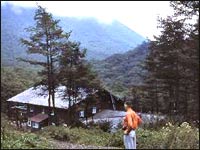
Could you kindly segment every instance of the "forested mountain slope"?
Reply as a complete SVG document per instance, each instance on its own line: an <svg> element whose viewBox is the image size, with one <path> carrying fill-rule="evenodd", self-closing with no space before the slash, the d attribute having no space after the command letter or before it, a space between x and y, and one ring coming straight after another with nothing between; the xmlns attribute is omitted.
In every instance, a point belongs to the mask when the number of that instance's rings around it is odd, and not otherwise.
<svg viewBox="0 0 200 150"><path fill-rule="evenodd" d="M148 44L149 43L145 42L140 45L134 49L129 51L124 54L116 54L107 58L104 60L99 61L95 61L93 64L94 68L97 72L104 85L110 90L114 92L121 93L121 94L129 88L134 85L138 85L143 83L143 81L140 75L146 72L140 67L139 67L141 63L145 60L146 56L148 53Z"/></svg>

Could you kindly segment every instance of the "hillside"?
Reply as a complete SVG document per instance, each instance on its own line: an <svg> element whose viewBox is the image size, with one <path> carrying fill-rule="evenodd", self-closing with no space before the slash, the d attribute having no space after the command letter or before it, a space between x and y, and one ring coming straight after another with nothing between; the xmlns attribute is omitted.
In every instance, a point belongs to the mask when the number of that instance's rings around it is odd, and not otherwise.
<svg viewBox="0 0 200 150"><path fill-rule="evenodd" d="M104 85L111 91L117 94L121 94L118 96L124 96L125 93L128 92L128 88L134 85L142 84L142 80L140 76L138 75L144 73L138 65L143 62L148 52L148 43L145 42L140 45L134 49L127 52L123 54L116 54L105 59L100 61L96 61L93 63L93 67L97 72Z"/></svg>
<svg viewBox="0 0 200 150"><path fill-rule="evenodd" d="M103 59L116 53L123 53L135 47L139 44L146 39L141 36L124 25L117 21L114 21L110 24L99 23L96 19L92 18L82 18L64 17L54 16L55 18L60 19L60 24L66 32L72 30L71 38L69 39L81 42L81 46L88 49L87 58L90 59ZM31 8L25 8L13 6L9 4L1 6L1 38L2 50L1 55L2 61L1 65L16 65L16 57L28 57L25 51L25 48L21 46L19 40L20 38L28 36L24 31L24 28L35 25L33 18L35 10ZM33 57L38 57L37 55Z"/></svg>
<svg viewBox="0 0 200 150"><path fill-rule="evenodd" d="M14 126L1 114L1 120L2 124L1 133L1 149L119 149L124 148L123 139L123 134L120 128L116 133L112 133L106 132L101 129L97 126L93 125L92 128L84 128L80 127L72 128L61 126L52 126L46 127L42 130L32 133L25 131L21 131ZM137 138L138 142L137 147L139 149L185 149L199 149L199 129L189 125L189 123L185 122L179 126L168 123L161 128L155 129L147 128L138 128L137 133Z"/></svg>

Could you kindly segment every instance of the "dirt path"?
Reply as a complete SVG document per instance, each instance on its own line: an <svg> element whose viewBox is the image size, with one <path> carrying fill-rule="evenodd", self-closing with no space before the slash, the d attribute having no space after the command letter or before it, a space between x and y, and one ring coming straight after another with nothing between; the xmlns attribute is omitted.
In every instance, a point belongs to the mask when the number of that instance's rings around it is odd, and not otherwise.
<svg viewBox="0 0 200 150"><path fill-rule="evenodd" d="M66 142L59 141L55 140L52 140L48 142L51 142L53 144L55 149L118 149L120 148L112 147L107 147L97 146L87 145L81 144L77 144Z"/></svg>

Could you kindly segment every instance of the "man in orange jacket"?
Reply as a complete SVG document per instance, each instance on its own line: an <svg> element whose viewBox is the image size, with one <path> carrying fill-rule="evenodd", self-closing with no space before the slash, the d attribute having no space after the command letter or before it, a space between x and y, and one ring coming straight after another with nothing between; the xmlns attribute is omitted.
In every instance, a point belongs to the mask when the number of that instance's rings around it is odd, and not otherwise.
<svg viewBox="0 0 200 150"><path fill-rule="evenodd" d="M124 144L126 149L136 149L136 135L135 131L139 125L142 121L140 117L136 114L136 112L131 109L132 105L131 101L128 101L124 103L124 106L127 113L126 114L125 119L124 117L123 128L122 128L124 131Z"/></svg>

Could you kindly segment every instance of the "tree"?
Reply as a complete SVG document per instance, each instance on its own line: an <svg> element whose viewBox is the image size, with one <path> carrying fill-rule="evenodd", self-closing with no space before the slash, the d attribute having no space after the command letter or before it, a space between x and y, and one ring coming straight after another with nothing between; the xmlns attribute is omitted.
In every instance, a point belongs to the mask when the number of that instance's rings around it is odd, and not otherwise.
<svg viewBox="0 0 200 150"><path fill-rule="evenodd" d="M45 61L42 60L46 60L44 59L40 60L22 59L21 60L29 63L33 65L37 65L42 66L42 70L37 73L41 76L42 76L42 80L34 86L40 85L43 85L43 89L44 91L48 91L48 95L49 115L51 112L50 108L52 102L53 111L55 114L54 110L55 106L55 90L58 85L56 78L58 61L58 57L60 54L62 45L66 42L70 34L68 33L64 33L62 29L58 24L60 20L54 20L51 14L47 12L46 11L45 9L40 6L39 5L37 10L35 14L34 19L36 22L35 26L27 28L26 31L31 34L30 35L28 39L21 39L22 44L26 46L27 47L27 51L29 54L33 54L41 56L47 60Z"/></svg>
<svg viewBox="0 0 200 150"><path fill-rule="evenodd" d="M95 92L99 87L99 81L96 77L95 73L91 71L91 67L84 59L86 53L86 49L81 49L80 47L80 43L74 42L69 41L69 42L65 44L62 48L62 51L59 60L60 61L59 66L60 64L59 70L59 74L58 78L62 85L66 87L65 90L64 99L69 102L68 109L68 113L69 123L71 122L73 117L74 117L73 109L71 109L73 104L75 104L80 100L84 99L84 97L80 97L81 94L91 95L95 93Z"/></svg>
<svg viewBox="0 0 200 150"><path fill-rule="evenodd" d="M196 15L198 16L198 8L196 8L198 2L194 1L195 2L171 2L171 4L174 8L175 12L174 16L159 20L160 26L159 26L162 30L160 36L155 37L155 41L151 41L149 54L146 60L146 68L148 71L148 75L146 79L146 83L149 88L150 86L148 97L153 101L157 101L161 110L166 113L168 112L171 115L175 115L182 116L184 120L194 120L198 119L198 115L199 109L195 106L199 106L198 87L197 85L199 78L198 74L199 70L199 45L197 41L199 33L198 30L198 24L189 24L188 20L192 18ZM152 91L154 88L157 89L155 95L157 97L153 96ZM184 16L181 18L180 16Z"/></svg>
<svg viewBox="0 0 200 150"><path fill-rule="evenodd" d="M13 96L14 96L17 94L18 94L24 90L25 90L31 86L33 86L35 82L39 81L39 77L37 77L36 72L30 69L18 68L6 67L2 67L1 70L1 111L5 113L7 112L7 100Z"/></svg>

